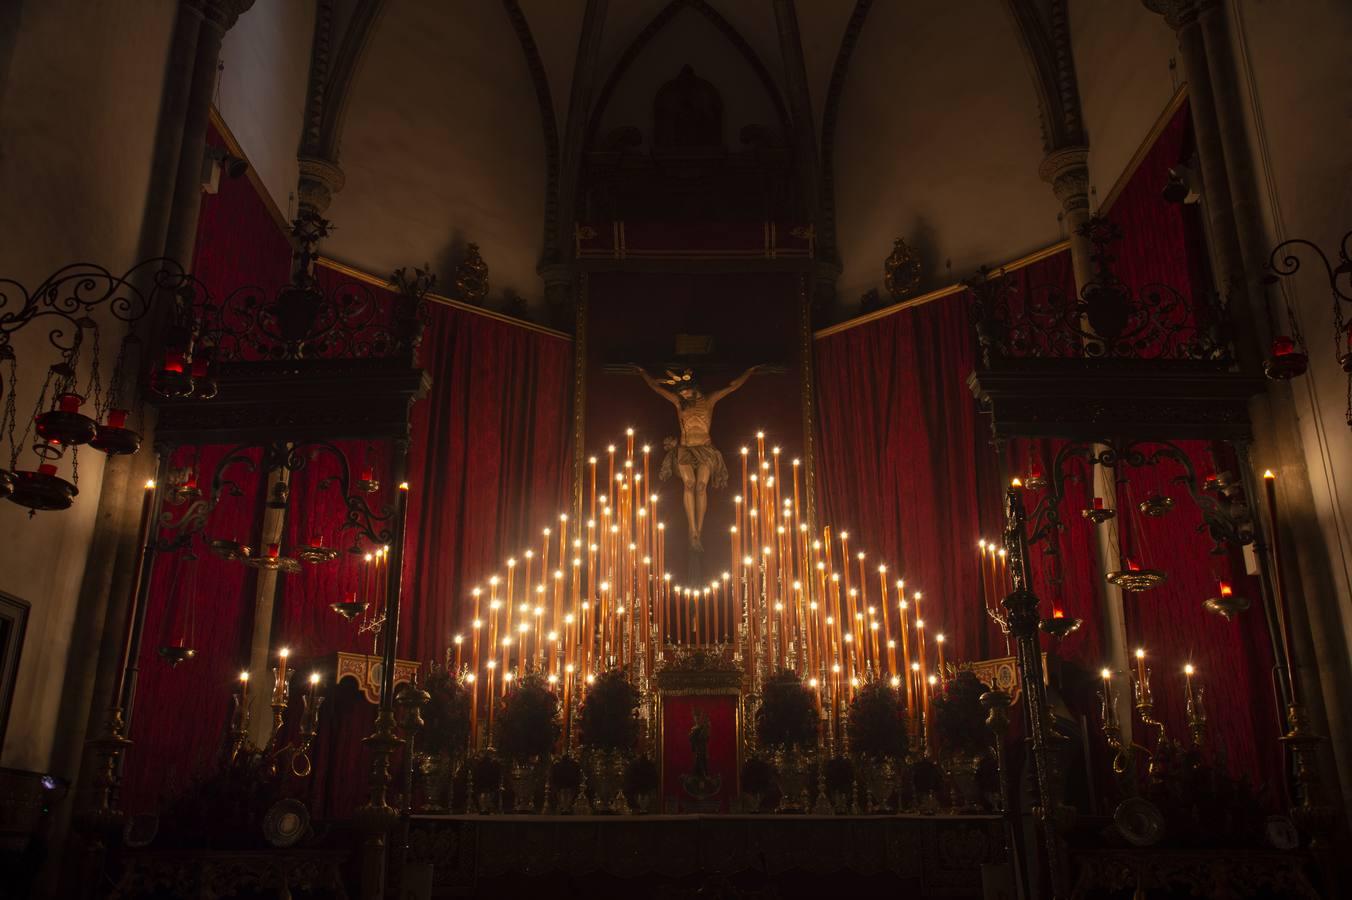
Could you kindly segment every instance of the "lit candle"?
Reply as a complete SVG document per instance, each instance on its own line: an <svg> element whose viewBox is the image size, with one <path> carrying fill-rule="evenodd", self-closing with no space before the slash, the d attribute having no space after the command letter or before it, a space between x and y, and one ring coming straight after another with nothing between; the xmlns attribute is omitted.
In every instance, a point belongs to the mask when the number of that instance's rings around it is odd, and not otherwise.
<svg viewBox="0 0 1352 900"><path fill-rule="evenodd" d="M941 681L946 680L946 671L944 651L944 646L945 638L944 634L940 633L935 636L937 655L937 672L938 676Z"/></svg>
<svg viewBox="0 0 1352 900"><path fill-rule="evenodd" d="M1185 694L1187 703L1190 709L1194 700L1193 696L1192 677L1195 673L1195 667L1190 663L1184 665L1185 683Z"/></svg>
<svg viewBox="0 0 1352 900"><path fill-rule="evenodd" d="M1278 610L1278 622L1281 635L1284 660L1283 666L1287 671L1287 677L1292 703L1297 701L1296 681L1292 667L1292 658L1289 641L1289 625L1287 621L1286 607L1285 572L1281 550L1281 540L1276 490L1276 475L1269 469L1264 472L1264 487L1268 510L1269 538L1274 566L1276 603Z"/></svg>
<svg viewBox="0 0 1352 900"><path fill-rule="evenodd" d="M1145 659L1146 654L1144 648L1138 648L1135 652L1136 663L1137 667L1137 675L1138 683L1142 686L1142 690L1148 691L1148 681L1146 672Z"/></svg>
<svg viewBox="0 0 1352 900"><path fill-rule="evenodd" d="M289 648L283 646L279 651L279 664L276 670L276 680L274 688L273 705L285 705L287 698L287 684L288 680L287 663L289 655Z"/></svg>
<svg viewBox="0 0 1352 900"><path fill-rule="evenodd" d="M314 672L309 676L308 683L308 695L313 696L320 681L320 676L318 672Z"/></svg>

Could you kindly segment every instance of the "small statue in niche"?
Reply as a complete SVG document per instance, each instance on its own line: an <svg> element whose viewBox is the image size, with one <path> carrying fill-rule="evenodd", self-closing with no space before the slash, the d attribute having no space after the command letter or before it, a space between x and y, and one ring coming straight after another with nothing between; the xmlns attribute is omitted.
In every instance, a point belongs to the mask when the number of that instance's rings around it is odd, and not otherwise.
<svg viewBox="0 0 1352 900"><path fill-rule="evenodd" d="M720 400L743 386L750 377L763 367L752 366L724 387L707 395L703 393L693 373L688 368L678 373L667 371L665 380L656 379L640 366L632 365L633 370L638 372L651 389L676 407L680 429L680 442L670 442L659 473L663 480L670 478L673 473L678 474L683 484L683 501L687 519L690 548L702 553L701 532L707 506L707 491L710 486L719 490L727 485L728 471L722 454L712 445L711 434L714 407Z"/></svg>
<svg viewBox="0 0 1352 900"><path fill-rule="evenodd" d="M488 267L481 255L479 247L476 243L467 243L464 258L456 267L453 285L456 299L476 305L483 305L489 292Z"/></svg>
<svg viewBox="0 0 1352 900"><path fill-rule="evenodd" d="M921 264L919 258L903 238L897 237L894 242L893 250L884 263L884 286L893 299L899 300L914 291L919 284L921 277Z"/></svg>

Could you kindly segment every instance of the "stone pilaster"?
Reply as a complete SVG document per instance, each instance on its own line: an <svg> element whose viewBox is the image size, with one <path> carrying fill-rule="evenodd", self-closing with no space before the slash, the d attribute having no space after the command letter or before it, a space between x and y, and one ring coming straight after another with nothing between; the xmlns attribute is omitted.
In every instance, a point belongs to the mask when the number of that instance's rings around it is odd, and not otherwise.
<svg viewBox="0 0 1352 900"><path fill-rule="evenodd" d="M1088 147L1080 145L1055 149L1045 157L1039 167L1039 176L1050 184L1060 204L1069 238L1077 290L1082 289L1092 278L1091 246L1088 238L1078 234L1078 229L1090 218L1088 158Z"/></svg>

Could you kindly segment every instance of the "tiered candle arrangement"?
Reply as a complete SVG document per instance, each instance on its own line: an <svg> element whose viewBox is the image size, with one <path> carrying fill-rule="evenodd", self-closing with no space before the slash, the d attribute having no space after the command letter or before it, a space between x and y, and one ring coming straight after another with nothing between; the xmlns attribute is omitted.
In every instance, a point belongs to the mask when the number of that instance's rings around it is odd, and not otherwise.
<svg viewBox="0 0 1352 900"><path fill-rule="evenodd" d="M767 448L763 432L741 452L740 493L733 497L734 523L729 530L730 565L696 586L685 584L666 570L666 528L652 484L651 447L637 445L631 428L622 444L589 459L583 522L560 513L556 526L542 529L539 543L505 560L504 567L469 592L472 611L467 628L452 636L445 659L471 688L471 742L479 746L481 716L491 734L494 701L528 670L540 670L571 714L597 673L617 667L628 672L644 695L651 697L652 675L678 655L697 651L742 669L747 690L756 694L768 676L785 668L796 672L816 694L826 743L835 742L846 705L864 682L882 678L898 688L912 724L928 723L933 695L942 690L951 672L943 632L923 616L929 600L852 542L848 532L816 527L807 516L801 492L800 460L785 461L779 447ZM911 728L918 737L929 729Z"/></svg>

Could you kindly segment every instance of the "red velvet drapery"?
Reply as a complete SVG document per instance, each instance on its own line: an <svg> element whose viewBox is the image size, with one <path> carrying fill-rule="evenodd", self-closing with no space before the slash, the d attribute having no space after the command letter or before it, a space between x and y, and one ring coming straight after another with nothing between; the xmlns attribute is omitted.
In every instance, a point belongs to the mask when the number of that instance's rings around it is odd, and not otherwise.
<svg viewBox="0 0 1352 900"><path fill-rule="evenodd" d="M1281 751L1275 739L1280 732L1279 706L1273 673L1274 659L1258 579L1245 574L1242 557L1233 547L1212 554L1213 543L1202 529L1202 514L1175 479L1184 473L1182 465L1168 459L1153 467L1126 468L1119 473L1118 526L1123 553L1134 557L1142 567L1162 569L1169 577L1161 587L1123 597L1129 649L1144 648L1153 673L1151 681L1158 717L1176 738L1186 735L1183 666L1191 662L1197 669L1194 685L1204 689L1211 745L1226 749L1232 772L1272 786L1280 797ZM1199 441L1176 442L1186 454L1200 482L1217 471L1216 458L1225 460L1226 448ZM1203 609L1204 600L1218 595L1220 581L1230 585L1235 595L1249 598L1253 607L1230 622ZM1175 502L1173 510L1159 519L1141 515L1136 504L1155 495L1170 496ZM1233 465L1223 462L1221 466L1234 473Z"/></svg>
<svg viewBox="0 0 1352 900"><path fill-rule="evenodd" d="M255 543L261 506L257 463L261 453L254 448L222 472L238 488L239 496L227 489L205 528L186 549L159 554L152 565L130 736L134 747L126 756L124 791L128 811L154 811L163 797L182 789L214 762L223 745L237 673L247 661L247 642L252 619L254 572L237 563L224 561L208 552L207 541L218 538ZM216 445L199 448L181 447L171 458L172 468L195 470L203 496L210 492L212 473L231 447ZM160 647L190 647L195 655L172 668L159 654ZM167 502L165 508L177 521L186 504Z"/></svg>
<svg viewBox="0 0 1352 900"><path fill-rule="evenodd" d="M459 308L433 305L419 360L434 380L430 396L416 404L407 478L412 483L400 656L425 661L440 658L461 619L460 602L471 581L489 572L500 556L561 510L571 468L571 341ZM162 555L153 568L132 738L136 743L127 757L124 796L131 811L151 811L209 767L223 746L237 673L247 661L254 611L254 570L210 556L200 537L193 547L200 561L185 563L182 554ZM291 246L248 179L224 180L218 194L204 197L193 270L216 298L251 284L272 292L289 278ZM336 561L282 577L275 612L274 648L287 644L302 667L337 650L371 650L370 640L328 607L354 586L362 564L345 552ZM364 789L367 755L359 740L371 732L371 707L349 686L327 686L312 779L299 789L319 816L350 812ZM308 543L318 535L330 546L348 547L352 534L339 532L342 505L334 489L320 490L321 482L336 471L333 457L319 452L294 476L283 546ZM236 468L243 497L228 496L211 515L204 534L256 543L261 513L258 476ZM372 503L382 505L393 493L390 442L337 441L355 468L370 464L384 485ZM226 446L179 449L172 462L178 468L195 456L203 491ZM172 670L158 657L157 649L182 637L197 653ZM344 278L323 268L318 277L328 291ZM371 288L379 305L389 301L389 291Z"/></svg>
<svg viewBox="0 0 1352 900"><path fill-rule="evenodd" d="M506 557L529 544L566 509L572 466L571 396L573 380L572 343L566 339L448 306L434 306L421 351L421 364L433 379L429 397L415 405L408 470L411 489L405 555L406 610L400 640L401 654L416 660L441 660L455 632L468 626L465 602L473 586L496 570Z"/></svg>
<svg viewBox="0 0 1352 900"><path fill-rule="evenodd" d="M945 632L951 642L949 660L969 660L991 656L999 632L991 627L983 608L977 545L982 536L996 537L1000 530L1000 466L966 381L974 366L974 343L966 296L954 296L902 311L817 340L813 349L817 405L817 465L821 523L850 531L852 545L906 579L909 590L921 590L928 599L924 608L928 629Z"/></svg>

